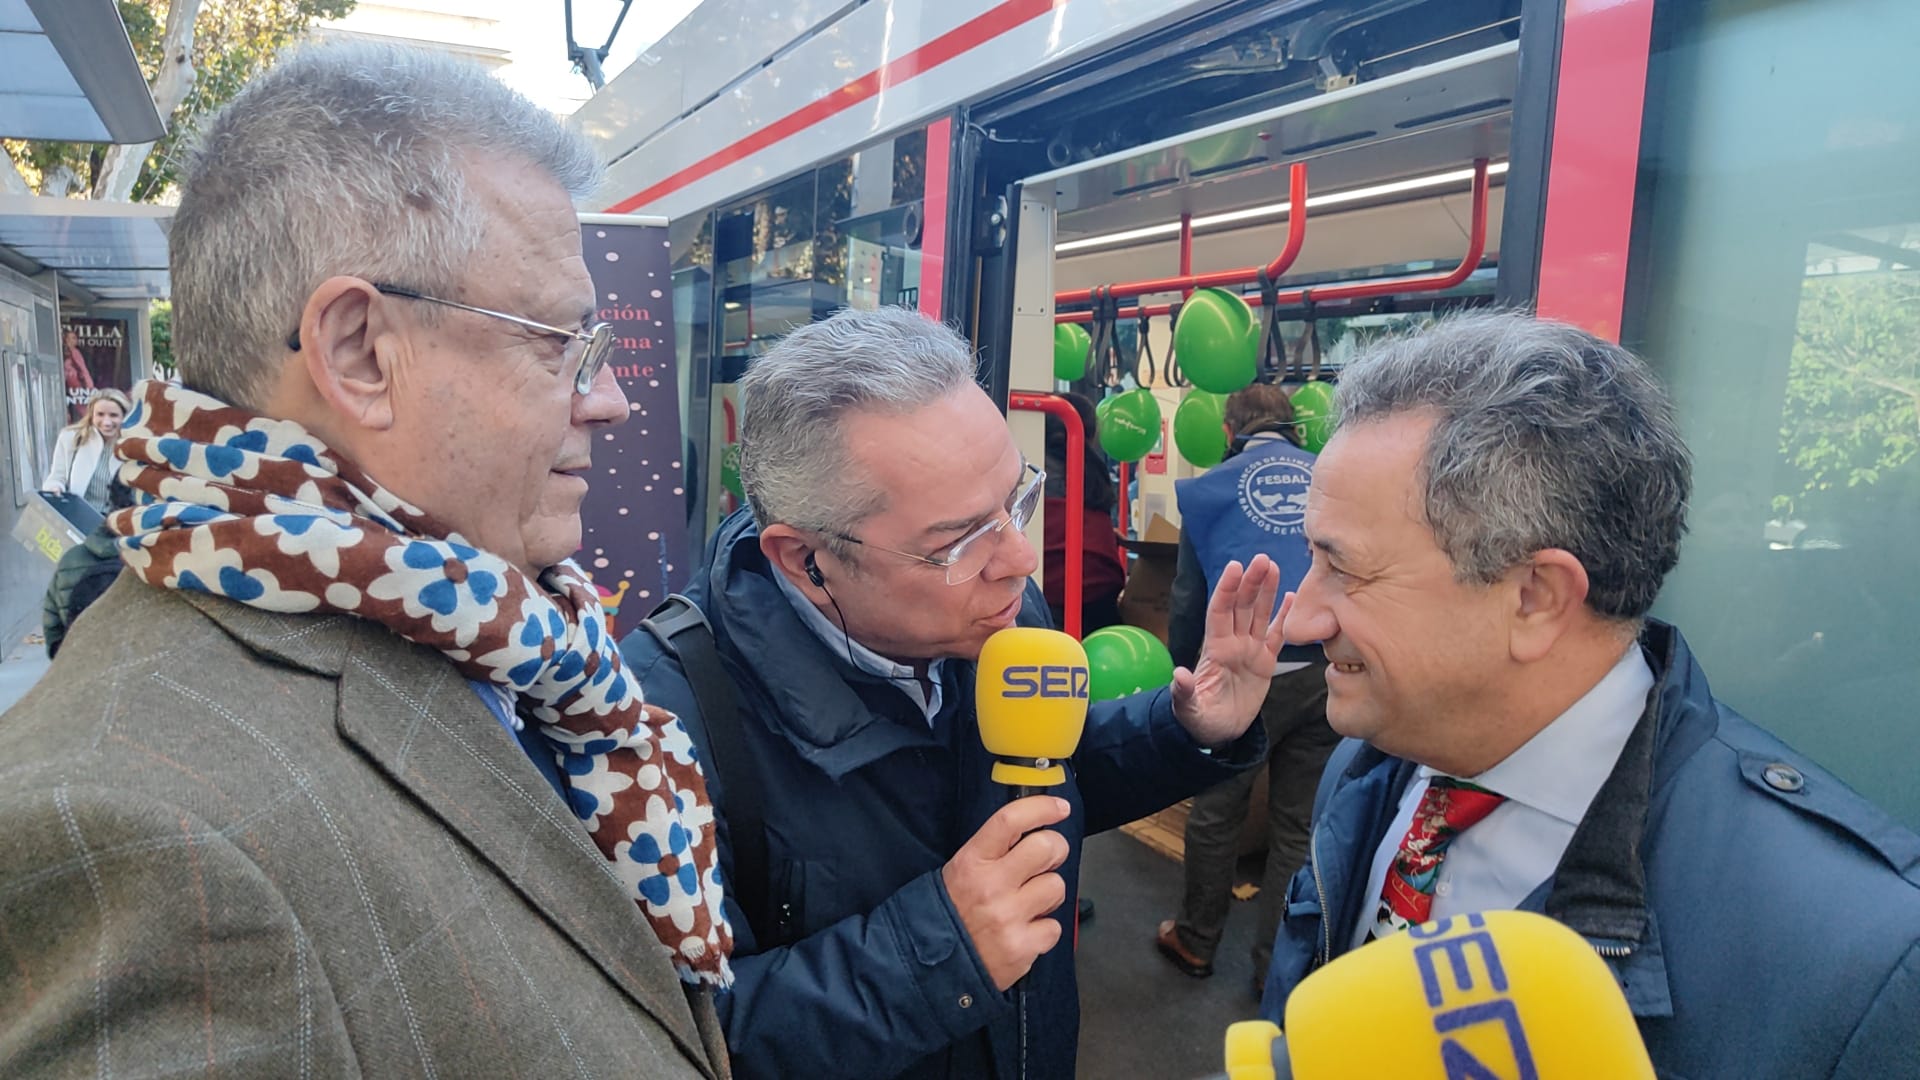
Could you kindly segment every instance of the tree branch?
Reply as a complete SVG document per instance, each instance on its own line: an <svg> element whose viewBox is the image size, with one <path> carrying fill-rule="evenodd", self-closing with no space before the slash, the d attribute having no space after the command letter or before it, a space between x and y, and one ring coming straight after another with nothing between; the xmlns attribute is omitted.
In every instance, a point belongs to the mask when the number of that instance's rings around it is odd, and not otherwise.
<svg viewBox="0 0 1920 1080"><path fill-rule="evenodd" d="M1920 385L1908 385L1898 380L1868 372L1861 367L1848 365L1833 358L1816 354L1815 358L1837 371L1873 386L1890 391L1908 398L1914 406L1916 427L1920 429Z"/></svg>
<svg viewBox="0 0 1920 1080"><path fill-rule="evenodd" d="M24 195L32 195L34 192L21 173L10 151L0 148L0 153L4 154L6 167L0 170L0 190L7 194Z"/></svg>
<svg viewBox="0 0 1920 1080"><path fill-rule="evenodd" d="M156 106L161 116L169 121L192 88L196 75L192 60L194 29L202 0L171 0L163 38L160 65L151 85ZM128 202L141 170L153 147L152 143L113 146L107 153L103 167L97 172L93 198Z"/></svg>

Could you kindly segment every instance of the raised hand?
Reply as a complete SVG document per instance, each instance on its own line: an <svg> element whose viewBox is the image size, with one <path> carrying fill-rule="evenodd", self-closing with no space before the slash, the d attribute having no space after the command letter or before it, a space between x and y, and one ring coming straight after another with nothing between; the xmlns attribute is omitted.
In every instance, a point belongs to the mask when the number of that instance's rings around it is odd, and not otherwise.
<svg viewBox="0 0 1920 1080"><path fill-rule="evenodd" d="M1277 613L1272 609L1280 584L1279 568L1266 554L1258 554L1244 570L1238 560L1227 564L1209 601L1201 653L1194 669L1176 668L1172 690L1175 715L1193 738L1205 746L1221 746L1241 736L1256 716L1265 697L1283 639L1282 625L1293 598L1289 593Z"/></svg>

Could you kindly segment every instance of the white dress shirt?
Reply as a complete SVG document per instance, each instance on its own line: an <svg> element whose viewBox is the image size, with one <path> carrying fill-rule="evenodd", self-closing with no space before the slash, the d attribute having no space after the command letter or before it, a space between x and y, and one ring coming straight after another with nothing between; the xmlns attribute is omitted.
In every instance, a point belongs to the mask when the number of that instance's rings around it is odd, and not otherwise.
<svg viewBox="0 0 1920 1080"><path fill-rule="evenodd" d="M932 661L924 679L912 668L880 655L849 636L805 597L778 568L770 567L771 576L802 621L832 652L850 652L855 667L896 684L923 710L930 728L942 705L941 672L944 659Z"/></svg>
<svg viewBox="0 0 1920 1080"><path fill-rule="evenodd" d="M1578 701L1509 756L1478 776L1461 778L1507 798L1485 818L1458 835L1447 849L1438 873L1431 915L1434 919L1479 911L1513 909L1552 875L1586 810L1610 773L1642 713L1655 680L1638 644L1629 647L1611 670ZM1421 766L1403 794L1396 814L1373 857L1365 903L1352 937L1353 948L1364 944L1377 919L1379 897L1390 865L1436 770Z"/></svg>

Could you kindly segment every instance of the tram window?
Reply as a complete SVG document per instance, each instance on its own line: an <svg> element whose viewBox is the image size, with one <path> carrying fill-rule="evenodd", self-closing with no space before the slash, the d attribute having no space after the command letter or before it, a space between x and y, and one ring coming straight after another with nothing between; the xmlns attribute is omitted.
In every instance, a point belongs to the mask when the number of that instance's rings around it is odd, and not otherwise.
<svg viewBox="0 0 1920 1080"><path fill-rule="evenodd" d="M915 305L921 269L919 243L925 185L926 130L919 129L879 142L732 203L676 220L670 228L678 353L683 374L682 406L694 444L688 455L690 492L698 492L692 525L696 542L720 517L741 505L729 449L737 436L737 399L733 387L750 362L792 329L846 306Z"/></svg>
<svg viewBox="0 0 1920 1080"><path fill-rule="evenodd" d="M1911 704L1920 694L1920 565L1912 555L1920 527L1920 174L1920 131L1911 122L1910 103L1920 99L1920 74L1903 51L1912 34L1886 33L1887 26L1917 26L1911 0L1701 0L1665 5L1649 85L1665 91L1646 108L1661 126L1649 130L1641 165L1651 179L1651 199L1643 201L1645 298L1629 316L1627 340L1661 366L1696 458L1691 534L1655 614L1679 624L1713 676L1718 695L1815 758L1911 825L1920 825L1920 792L1909 780L1920 739Z"/></svg>

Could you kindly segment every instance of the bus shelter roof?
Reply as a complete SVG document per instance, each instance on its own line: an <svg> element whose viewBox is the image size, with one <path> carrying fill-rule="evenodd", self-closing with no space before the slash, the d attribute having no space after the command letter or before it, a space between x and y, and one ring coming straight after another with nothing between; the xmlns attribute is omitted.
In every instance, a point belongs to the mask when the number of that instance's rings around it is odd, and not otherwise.
<svg viewBox="0 0 1920 1080"><path fill-rule="evenodd" d="M0 137L131 144L155 141L166 131L113 0L0 0Z"/></svg>
<svg viewBox="0 0 1920 1080"><path fill-rule="evenodd" d="M31 265L16 267L29 274L49 269L101 299L152 299L170 296L167 241L173 208L165 206L26 196L0 196L0 244Z"/></svg>

